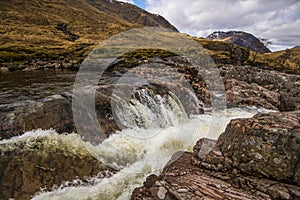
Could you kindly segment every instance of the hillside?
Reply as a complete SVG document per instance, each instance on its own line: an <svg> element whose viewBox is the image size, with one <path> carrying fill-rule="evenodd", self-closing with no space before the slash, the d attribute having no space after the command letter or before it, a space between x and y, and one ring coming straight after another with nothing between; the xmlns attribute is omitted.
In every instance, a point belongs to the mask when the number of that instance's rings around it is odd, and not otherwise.
<svg viewBox="0 0 300 200"><path fill-rule="evenodd" d="M251 34L245 32L239 31L232 31L226 32L218 31L209 35L206 39L212 40L215 41L222 41L227 42L238 45L242 47L245 47L252 51L256 51L261 53L265 53L272 52L266 47L265 47L263 43L257 38Z"/></svg>
<svg viewBox="0 0 300 200"><path fill-rule="evenodd" d="M171 24L162 17L157 15L151 14L133 5L116 1L98 0L34 0L30 1L18 0L1 0L0 3L0 60L1 66L22 68L35 62L43 60L59 60L69 62L77 62L84 58L84 54L96 44L108 38L113 35L125 30L136 27L151 26L168 28L177 31Z"/></svg>
<svg viewBox="0 0 300 200"><path fill-rule="evenodd" d="M289 73L300 74L300 47L297 47L293 48L280 51L269 53L259 53L251 52L249 60L251 64L255 65L256 66L260 66L267 65L273 69L280 71L283 71Z"/></svg>

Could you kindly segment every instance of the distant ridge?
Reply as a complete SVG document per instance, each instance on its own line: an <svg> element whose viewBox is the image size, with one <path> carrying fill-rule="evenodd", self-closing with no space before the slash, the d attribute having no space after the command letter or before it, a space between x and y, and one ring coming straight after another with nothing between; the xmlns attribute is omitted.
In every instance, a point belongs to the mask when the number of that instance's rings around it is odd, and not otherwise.
<svg viewBox="0 0 300 200"><path fill-rule="evenodd" d="M252 51L254 51L262 53L267 53L271 52L259 39L252 35L252 34L240 31L230 31L226 32L220 31L216 31L208 36L206 39L212 40L215 41L222 41L232 43L242 47L245 47Z"/></svg>

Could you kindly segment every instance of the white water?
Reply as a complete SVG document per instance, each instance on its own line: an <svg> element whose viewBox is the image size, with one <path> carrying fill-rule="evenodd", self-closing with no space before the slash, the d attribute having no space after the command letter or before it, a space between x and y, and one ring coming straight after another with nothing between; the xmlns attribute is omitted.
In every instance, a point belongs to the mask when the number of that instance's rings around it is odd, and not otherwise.
<svg viewBox="0 0 300 200"><path fill-rule="evenodd" d="M36 195L33 199L38 200L48 200L89 199L110 200L119 199L123 200L130 199L131 194L134 189L142 185L148 175L153 173L158 175L166 164L169 162L171 157L175 152L185 150L191 151L193 146L197 140L203 137L207 137L216 139L225 129L230 120L234 118L246 118L251 117L259 111L255 108L251 109L243 109L235 108L213 114L208 114L196 116L181 124L165 128L151 129L128 129L113 135L98 146L94 146L89 143L84 142L73 134L69 135L59 135L52 130L46 131L36 131L27 133L22 136L8 140L5 140L0 143L16 142L16 140L23 140L28 141L32 138L39 137L56 137L70 143L84 145L97 158L104 163L120 171L111 177L107 178L95 178L94 184L86 185L80 185L80 181L76 180L75 183L79 182L79 186L67 187L57 189L50 192L44 192Z"/></svg>

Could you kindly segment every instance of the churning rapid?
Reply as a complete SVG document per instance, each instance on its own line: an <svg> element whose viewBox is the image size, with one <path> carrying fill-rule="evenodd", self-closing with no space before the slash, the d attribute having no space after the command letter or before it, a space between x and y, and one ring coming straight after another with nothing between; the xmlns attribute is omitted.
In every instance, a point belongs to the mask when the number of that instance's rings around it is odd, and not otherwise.
<svg viewBox="0 0 300 200"><path fill-rule="evenodd" d="M72 199L97 199L101 200L124 199L130 199L131 194L134 189L142 185L148 175L153 174L160 174L162 170L171 159L173 154L179 151L191 151L193 146L197 140L203 137L217 138L224 130L230 119L244 117L251 117L258 112L256 108L234 108L216 112L207 113L200 115L187 116L182 106L172 94L165 95L150 93L145 90L141 90L138 96L128 104L115 96L119 120L124 122L129 128L123 130L112 135L100 144L96 146L82 140L77 134L60 135L53 130L44 131L40 130L25 133L24 135L7 140L2 140L1 143L7 143L15 141L25 141L26 145L31 145L34 139L40 137L48 137L52 140L62 140L73 145L82 145L86 148L101 162L118 171L111 176L93 177L89 179L93 182L89 184L74 180L74 184L66 183L61 186L54 186L52 191L44 192L40 192L33 197L37 200L44 199L59 199L63 200ZM130 117L126 119L123 111L128 111Z"/></svg>

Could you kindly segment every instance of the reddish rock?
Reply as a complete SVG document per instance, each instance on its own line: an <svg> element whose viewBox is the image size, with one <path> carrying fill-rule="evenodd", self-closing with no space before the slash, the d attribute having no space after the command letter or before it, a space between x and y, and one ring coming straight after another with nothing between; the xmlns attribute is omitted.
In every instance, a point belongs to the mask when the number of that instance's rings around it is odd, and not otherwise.
<svg viewBox="0 0 300 200"><path fill-rule="evenodd" d="M193 154L189 153L185 153L177 160L166 166L160 176L150 176L146 181L142 187L135 189L131 199L137 200L144 199L164 200L171 199L271 199L300 199L300 167L299 163L300 149L300 129L299 125L300 121L300 110L295 112L279 113L260 114L250 119L240 119L232 120L224 132L217 141L204 138L198 141L194 148Z"/></svg>

